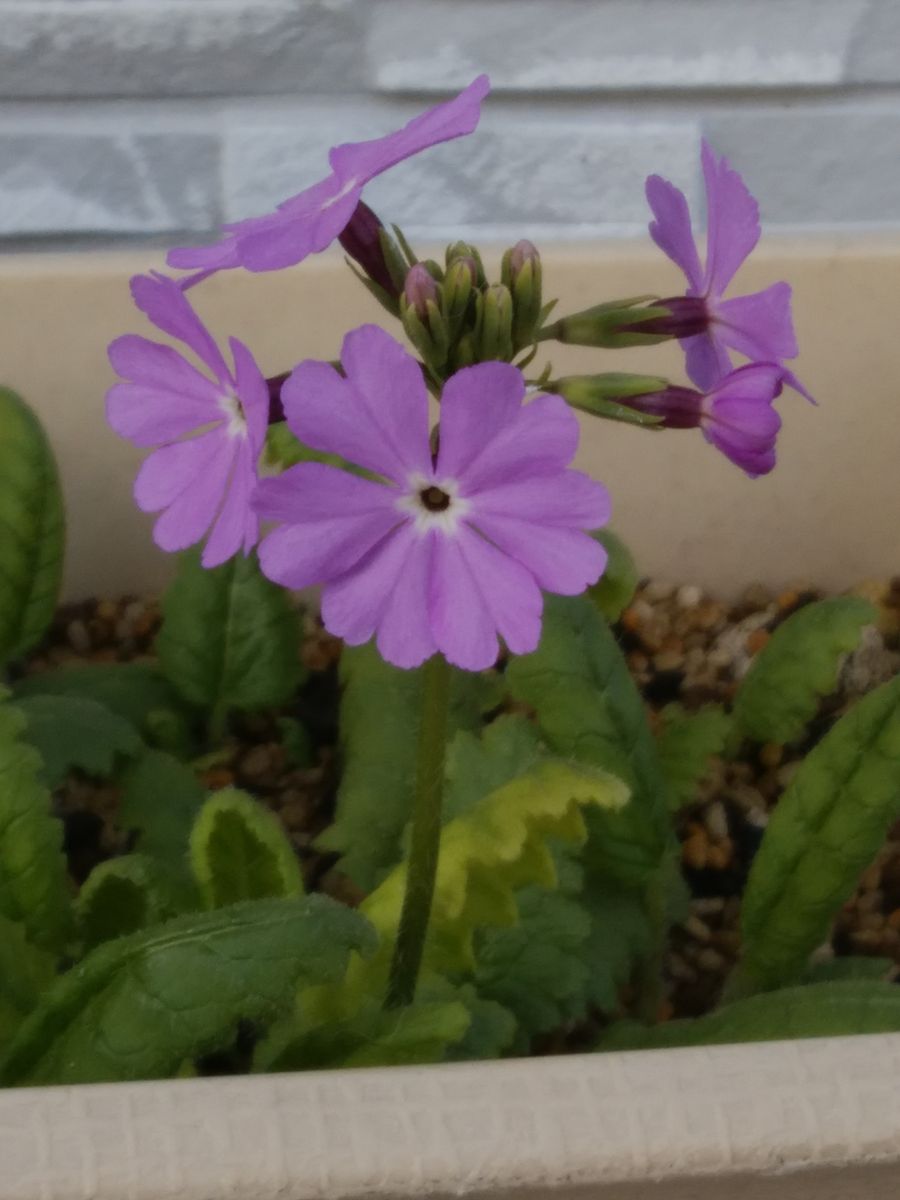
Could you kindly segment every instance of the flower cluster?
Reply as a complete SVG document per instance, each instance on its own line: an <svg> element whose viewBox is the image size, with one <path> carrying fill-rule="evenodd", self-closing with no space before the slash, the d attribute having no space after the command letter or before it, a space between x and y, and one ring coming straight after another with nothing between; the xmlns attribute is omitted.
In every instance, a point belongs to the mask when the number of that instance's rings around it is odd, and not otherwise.
<svg viewBox="0 0 900 1200"><path fill-rule="evenodd" d="M609 498L603 487L571 467L579 439L573 405L603 416L672 428L695 428L752 477L772 470L780 419L773 405L785 385L809 395L785 362L797 355L787 283L728 299L724 294L761 235L758 207L739 175L704 142L701 148L708 214L705 263L702 267L684 194L657 175L647 179L651 237L687 278L686 294L653 301L606 303L546 326L539 253L529 241L521 241L504 256L501 281L489 283L478 250L462 242L448 249L445 264L418 262L399 232L395 241L361 199L365 183L404 159L475 129L489 84L483 75L457 96L383 138L333 148L328 176L265 215L233 224L214 245L173 249L168 264L192 272L176 280L156 273L132 280L133 300L159 330L182 344L203 367L168 344L129 334L111 344L109 358L120 378L107 395L108 420L117 433L142 447L154 447L135 480L138 507L158 514L153 535L159 547L173 552L205 540L201 562L211 568L258 544L261 519L277 523L258 547L262 571L287 588L323 584L322 615L327 628L353 645L374 639L384 659L411 668L438 653L463 669L478 670L494 663L502 642L513 655L532 651L540 637L543 592L577 594L598 580L606 555L593 533L609 520ZM347 333L339 366L312 360L268 381L245 345L232 337L227 359L186 298L186 290L222 269L273 270L291 266L337 241L362 268L364 282L402 324L420 359L375 325ZM624 375L527 380L522 371L546 339L608 347L656 342L678 337L692 387ZM273 478L258 478L269 422L284 421L311 458ZM439 422L430 428L429 391L440 400ZM735 368L733 353L749 361Z"/></svg>

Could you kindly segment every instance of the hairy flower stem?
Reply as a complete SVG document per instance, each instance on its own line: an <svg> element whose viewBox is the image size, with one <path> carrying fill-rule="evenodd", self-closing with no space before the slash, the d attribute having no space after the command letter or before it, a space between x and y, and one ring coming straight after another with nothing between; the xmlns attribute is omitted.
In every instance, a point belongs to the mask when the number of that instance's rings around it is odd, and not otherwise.
<svg viewBox="0 0 900 1200"><path fill-rule="evenodd" d="M398 1008L410 1004L414 997L431 912L440 844L443 783L446 746L451 668L442 654L438 653L426 662L423 672L422 720L419 735L415 794L413 802L411 836L405 892L397 937L390 969L385 1008Z"/></svg>

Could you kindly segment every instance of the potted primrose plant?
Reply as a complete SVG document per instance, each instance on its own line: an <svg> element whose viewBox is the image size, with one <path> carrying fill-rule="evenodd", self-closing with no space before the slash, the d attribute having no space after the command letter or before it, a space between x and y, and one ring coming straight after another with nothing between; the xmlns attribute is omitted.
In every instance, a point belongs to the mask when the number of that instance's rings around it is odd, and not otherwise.
<svg viewBox="0 0 900 1200"><path fill-rule="evenodd" d="M782 391L812 398L788 364L797 355L787 282L743 296L733 279L760 236L757 205L738 173L703 144L709 234L701 264L684 195L656 175L646 181L653 241L686 275L685 295L609 300L558 318L543 293L541 254L525 239L506 252L495 282L474 245L450 245L442 262L419 259L397 227L387 228L360 198L366 182L411 155L474 131L489 86L485 77L388 137L334 148L328 177L267 215L236 224L215 245L170 252L171 275L136 275L131 296L167 342L127 333L112 342L108 421L119 435L150 451L133 489L161 550L183 554L158 623L130 633L133 659L56 667L39 656L58 596L64 520L53 459L41 427L15 393L2 393L0 648L9 671L0 717L0 1053L1 1196L379 1195L593 1186L599 1196L652 1176L669 1178L669 1195L707 1195L693 1177L806 1164L800 1187L820 1187L818 1171L848 1155L821 1102L823 1070L865 1058L865 1080L848 1083L859 1105L881 1095L889 1073L882 1041L697 1048L900 1029L900 998L883 957L815 955L900 812L900 684L894 660L863 688L844 688L847 660L880 618L870 599L849 595L784 604L723 703L646 709L628 652L637 575L626 548L606 529L612 503L602 483L571 467L580 436L575 411L660 431L691 428L752 478L773 470ZM712 770L783 752L798 748L771 819L744 856L730 959L703 1016L672 1009L672 933L691 918L677 832ZM221 345L196 314L190 293L217 271L281 271L336 242L399 330L366 325L346 333L338 362L309 360L269 377L241 341ZM531 364L553 342L609 350L680 340L689 383L619 372L561 376ZM298 836L293 810L261 802L232 768L235 741L265 728L313 817ZM67 791L73 779L104 780L91 855L78 862ZM762 1085L782 1102L812 1104L824 1149L811 1157L791 1122L767 1110ZM859 1146L869 1159L891 1159L898 1116L894 1101ZM732 1121L735 1071L750 1079L751 1133ZM687 1102L724 1124L724 1140L693 1137ZM321 584L320 623L299 611L293 593ZM636 1106L656 1105L657 1125L625 1135Z"/></svg>

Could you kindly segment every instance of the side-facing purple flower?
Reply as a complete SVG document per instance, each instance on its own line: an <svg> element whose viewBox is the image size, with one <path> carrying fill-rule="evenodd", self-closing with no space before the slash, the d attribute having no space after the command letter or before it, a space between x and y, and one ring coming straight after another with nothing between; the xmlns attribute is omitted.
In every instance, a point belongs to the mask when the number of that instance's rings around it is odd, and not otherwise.
<svg viewBox="0 0 900 1200"><path fill-rule="evenodd" d="M234 364L233 371L176 282L162 275L138 275L130 281L134 301L156 327L185 344L211 373L210 379L176 349L135 334L117 338L107 350L111 364L124 381L114 384L106 396L107 420L116 433L140 447L159 446L144 462L136 479L134 493L138 507L147 512L163 511L154 526L154 540L164 551L178 551L197 543L210 533L201 557L204 567L216 567L242 549L246 554L258 541L258 518L249 504L268 421L269 397L267 383L248 349L234 337L229 342Z"/></svg>
<svg viewBox="0 0 900 1200"><path fill-rule="evenodd" d="M578 419L560 396L538 395L526 403L522 372L507 363L487 362L459 370L443 387L437 455L430 450L428 394L419 364L386 332L369 324L347 334L342 350L343 377L328 362L301 362L282 391L288 425L307 446L340 455L385 480L370 481L322 464L304 463L258 485L254 502L261 515L283 523L260 544L260 563L267 576L292 589L323 582L322 615L326 628L355 646L375 637L382 657L400 667L415 667L438 651L460 668L478 671L495 663L500 635L512 653L532 652L541 637L542 590L576 595L601 576L606 552L587 532L607 522L610 502L605 488L569 466L578 445Z"/></svg>
<svg viewBox="0 0 900 1200"><path fill-rule="evenodd" d="M619 403L644 413L660 417L660 424L668 428L701 428L705 438L752 478L768 473L776 463L775 443L782 421L772 405L783 389L788 372L776 363L750 363L729 372L706 392L674 385L656 392L617 397Z"/></svg>
<svg viewBox="0 0 900 1200"><path fill-rule="evenodd" d="M210 246L174 248L168 255L169 266L199 270L203 278L216 270L239 267L258 272L285 268L327 248L345 229L359 202L365 184L394 165L434 145L471 133L478 124L481 103L490 88L488 77L482 74L458 96L425 112L391 135L358 143L344 143L329 151L330 176L281 203L275 212L227 225L225 239Z"/></svg>
<svg viewBox="0 0 900 1200"><path fill-rule="evenodd" d="M707 201L706 262L702 269L694 238L687 200L677 186L655 174L646 180L646 196L655 218L648 227L655 244L684 272L688 283L686 297L668 301L672 314L672 332L682 339L688 375L699 388L707 390L732 369L731 350L755 362L782 362L799 354L791 314L791 287L785 282L776 283L762 291L728 299L723 297L735 274L756 246L761 232L758 205L741 178L724 157L718 158L704 139L701 154ZM785 370L784 381L811 400L810 395L790 370Z"/></svg>

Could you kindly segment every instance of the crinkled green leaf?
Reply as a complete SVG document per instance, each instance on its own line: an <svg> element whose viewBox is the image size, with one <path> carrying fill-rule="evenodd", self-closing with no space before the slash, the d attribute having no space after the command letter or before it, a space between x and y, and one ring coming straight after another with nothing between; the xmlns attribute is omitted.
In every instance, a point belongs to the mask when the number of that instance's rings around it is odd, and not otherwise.
<svg viewBox="0 0 900 1200"><path fill-rule="evenodd" d="M505 675L514 696L534 708L544 738L554 753L599 767L624 781L631 793L631 802L620 810L592 809L588 816L590 839L585 853L593 868L629 886L643 883L657 871L672 837L669 821L669 792L640 697L615 638L588 597L567 598L547 596L541 644L533 654L512 658Z"/></svg>
<svg viewBox="0 0 900 1200"><path fill-rule="evenodd" d="M895 1032L900 1031L900 987L893 984L868 981L835 981L788 988L736 1001L700 1019L675 1021L648 1028L633 1022L621 1022L608 1030L597 1048L605 1050L658 1049L674 1047Z"/></svg>
<svg viewBox="0 0 900 1200"><path fill-rule="evenodd" d="M168 714L183 726L186 722L183 703L157 667L148 663L130 662L126 663L91 663L64 667L27 676L16 683L13 689L16 700L48 696L59 697L74 697L96 702L132 725L139 734L153 740L153 724L160 719L161 714Z"/></svg>
<svg viewBox="0 0 900 1200"><path fill-rule="evenodd" d="M227 1047L240 1020L267 1024L290 1006L297 985L337 980L344 972L350 950L366 950L372 943L371 931L360 915L319 895L300 899L252 901L209 913L176 918L167 924L101 945L52 987L37 1010L23 1023L0 1069L0 1082L10 1085L61 1084L160 1078L176 1073L184 1059Z"/></svg>
<svg viewBox="0 0 900 1200"><path fill-rule="evenodd" d="M588 589L588 594L604 618L611 622L616 621L633 598L640 578L634 559L624 542L609 529L603 529L591 535L606 549L608 557L606 566L600 580Z"/></svg>
<svg viewBox="0 0 900 1200"><path fill-rule="evenodd" d="M37 1004L41 993L49 984L54 974L54 957L28 943L23 925L0 915L0 1055L24 1019Z"/></svg>
<svg viewBox="0 0 900 1200"><path fill-rule="evenodd" d="M39 753L43 764L42 773L44 780L52 790L61 785L74 767L94 777L106 778L112 775L120 761L138 756L144 746L132 724L96 701L72 695L34 695L17 701L16 706L25 717L27 725L23 735Z"/></svg>
<svg viewBox="0 0 900 1200"><path fill-rule="evenodd" d="M876 854L893 822L900 818L900 680L900 676L862 698L828 733L803 761L774 811L749 876L742 907L743 956L733 987L736 993L757 988L770 989L791 981L804 967L809 955L826 937L832 918L854 889L860 875Z"/></svg>
<svg viewBox="0 0 900 1200"><path fill-rule="evenodd" d="M340 869L365 891L373 888L402 857L402 838L411 810L421 706L422 670L402 670L384 662L372 644L356 648L345 648L340 662L343 687L340 718L343 764L334 824L317 839L317 847L342 854ZM452 680L450 730L479 728L483 713L500 702L500 684L495 676L454 671Z"/></svg>
<svg viewBox="0 0 900 1200"><path fill-rule="evenodd" d="M48 627L56 607L62 573L65 535L63 505L57 470L52 452L40 423L21 398L8 388L0 388L0 662L22 655L41 639Z"/></svg>
<svg viewBox="0 0 900 1200"><path fill-rule="evenodd" d="M205 791L190 768L163 751L146 751L122 776L123 789L118 818L120 826L137 834L135 845L138 851L156 861L164 870L177 895L179 908L195 907L196 890L189 864L189 841L192 828L205 798Z"/></svg>
<svg viewBox="0 0 900 1200"><path fill-rule="evenodd" d="M770 640L755 658L735 697L733 715L739 731L757 741L784 744L797 738L815 714L820 698L835 690L843 656L856 647L863 627L876 618L875 608L859 596L829 598L803 607L787 618L774 632Z"/></svg>
<svg viewBox="0 0 900 1200"><path fill-rule="evenodd" d="M24 739L25 717L14 705L2 702L7 694L0 688L0 915L22 924L29 940L37 946L51 950L60 950L70 927L71 913L65 863L62 851L62 825L51 813L51 798L41 779L42 763L37 753Z"/></svg>
<svg viewBox="0 0 900 1200"><path fill-rule="evenodd" d="M663 772L668 782L672 804L677 809L696 801L698 787L708 771L711 759L723 753L732 728L731 717L717 706L709 705L694 712L687 712L679 704L671 704L662 711L663 725L657 739L657 745Z"/></svg>
<svg viewBox="0 0 900 1200"><path fill-rule="evenodd" d="M582 894L582 906L590 921L588 940L582 952L587 966L586 997L590 1004L607 1013L614 1013L619 1007L621 990L632 978L638 966L652 956L655 947L654 934L643 897L636 892L587 877Z"/></svg>
<svg viewBox="0 0 900 1200"><path fill-rule="evenodd" d="M468 811L492 791L529 770L541 757L541 742L536 726L521 715L503 715L478 733L465 730L458 731L448 747L443 802L444 823Z"/></svg>
<svg viewBox="0 0 900 1200"><path fill-rule="evenodd" d="M157 863L147 855L129 854L107 860L96 866L80 889L75 906L79 934L86 950L118 937L137 932L174 914L175 904L166 880Z"/></svg>
<svg viewBox="0 0 900 1200"><path fill-rule="evenodd" d="M245 900L303 895L304 887L298 859L282 825L272 813L247 794L233 788L216 791L205 801L191 833L190 852L193 869L205 907L212 909Z"/></svg>
<svg viewBox="0 0 900 1200"><path fill-rule="evenodd" d="M188 702L213 714L223 714L233 709L249 710L278 705L288 700L302 679L303 672L299 657L300 625L287 593L262 576L255 554L237 556L213 570L202 569L197 552L183 554L177 576L163 598L163 623L157 642L160 664L167 678Z"/></svg>

